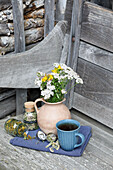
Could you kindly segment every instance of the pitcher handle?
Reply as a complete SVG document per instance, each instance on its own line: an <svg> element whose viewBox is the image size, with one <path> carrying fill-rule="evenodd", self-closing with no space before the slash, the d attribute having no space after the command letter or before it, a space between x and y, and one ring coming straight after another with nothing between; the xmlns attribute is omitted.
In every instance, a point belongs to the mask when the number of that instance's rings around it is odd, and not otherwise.
<svg viewBox="0 0 113 170"><path fill-rule="evenodd" d="M36 99L34 103L35 109L38 115L39 112L39 108L38 110L36 103L40 101L43 101L43 98L38 98L40 99Z"/></svg>

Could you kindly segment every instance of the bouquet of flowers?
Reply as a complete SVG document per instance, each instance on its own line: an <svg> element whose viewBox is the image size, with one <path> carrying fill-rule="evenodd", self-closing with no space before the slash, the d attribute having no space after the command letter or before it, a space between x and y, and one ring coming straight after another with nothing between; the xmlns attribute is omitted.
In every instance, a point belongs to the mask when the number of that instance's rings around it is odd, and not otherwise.
<svg viewBox="0 0 113 170"><path fill-rule="evenodd" d="M76 72L75 72L69 67L64 64L55 63L53 64L54 68L51 73L47 74L39 71L37 73L37 78L35 80L35 84L40 88L41 92L41 97L44 98L45 101L52 103L59 102L63 100L64 99L64 95L68 93L67 92L77 84L83 84L83 81ZM75 83L73 87L72 87L66 91L66 85L67 85L69 81L73 80L74 79L75 79Z"/></svg>

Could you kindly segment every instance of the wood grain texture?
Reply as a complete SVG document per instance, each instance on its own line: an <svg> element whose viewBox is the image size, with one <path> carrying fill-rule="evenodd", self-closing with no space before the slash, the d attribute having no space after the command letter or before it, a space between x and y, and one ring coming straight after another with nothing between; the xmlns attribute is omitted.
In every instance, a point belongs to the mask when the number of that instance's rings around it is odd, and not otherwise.
<svg viewBox="0 0 113 170"><path fill-rule="evenodd" d="M89 142L86 148L81 157L71 157L63 155L54 154L45 152L37 151L25 148L13 146L14 145L9 144L9 140L13 137L5 133L4 127L4 123L7 119L0 120L0 129L1 137L0 146L1 144L0 151L0 165L4 166L7 169L16 169L23 170L23 167L25 170L32 169L50 169L61 170L63 169L74 170L75 168L79 170L92 170L90 169L100 170L107 169L112 170L113 166L112 162L113 158L111 154L113 150L112 144L113 136L101 129L84 120L73 114L73 119L74 119L78 120L81 124L82 125L88 125L92 127L92 137ZM22 119L22 114L21 117L16 117L16 119ZM98 137L99 134L99 139Z"/></svg>
<svg viewBox="0 0 113 170"><path fill-rule="evenodd" d="M102 123L109 127L113 128L113 101L113 74L112 72L87 61L85 61L84 59L78 58L77 72L82 78L84 82L84 84L82 85L77 85L75 88L75 92L73 100L73 107L85 114Z"/></svg>
<svg viewBox="0 0 113 170"><path fill-rule="evenodd" d="M85 2L83 10L82 30L81 35L81 39L85 41L90 43L99 47L107 50L113 52L113 41L112 37L113 33L113 12L110 10L108 10L97 5L93 3L87 2Z"/></svg>
<svg viewBox="0 0 113 170"><path fill-rule="evenodd" d="M64 20L65 11L66 7L66 4L67 0L57 0L56 2L56 6L55 17L55 21L57 21L57 22L61 20Z"/></svg>
<svg viewBox="0 0 113 170"><path fill-rule="evenodd" d="M12 0L11 3L12 1L13 11L13 15L14 31L15 47L15 53L24 52L25 50L25 41L24 26L23 10L23 0L16 0L18 1ZM22 114L23 112L23 110L24 102L28 101L27 100L27 89L23 90L19 89L16 89L16 115Z"/></svg>
<svg viewBox="0 0 113 170"><path fill-rule="evenodd" d="M38 18L33 19L35 18L30 18L25 20L24 21L24 30L27 30L31 28L43 27L44 25L44 19ZM5 27L8 28L8 30L7 30L3 31L6 33L4 34L8 34L8 31L9 30L9 33L12 33L10 34L14 33L14 24L12 23L8 23L6 24L0 24L0 28L2 28L2 26L1 25L7 26Z"/></svg>
<svg viewBox="0 0 113 170"><path fill-rule="evenodd" d="M83 96L79 94L74 92L74 96L73 100L74 100L73 104L73 108L81 112L87 116L88 116L99 122L100 122L105 125L113 129L113 109L109 108L107 108L107 107L96 102Z"/></svg>
<svg viewBox="0 0 113 170"><path fill-rule="evenodd" d="M16 115L24 114L24 103L27 102L27 89L16 89Z"/></svg>
<svg viewBox="0 0 113 170"><path fill-rule="evenodd" d="M8 115L12 113L13 112L15 112L16 108L16 104L15 95L10 96L12 97L6 98L5 99L5 100L0 101L0 119L3 118Z"/></svg>
<svg viewBox="0 0 113 170"><path fill-rule="evenodd" d="M113 53L109 52L105 50L101 49L100 48L87 43L81 41L80 43L79 56L81 58L92 63L102 67L108 70L113 71Z"/></svg>
<svg viewBox="0 0 113 170"><path fill-rule="evenodd" d="M72 15L71 28L69 43L69 51L67 61L67 65L71 67L74 71L76 71L77 61L79 53L79 46L80 40L81 28L82 12L83 4L84 0L74 0L73 5ZM71 91L67 94L67 105L70 109L72 105L73 100L72 102L73 97L74 89L69 90ZM67 89L70 89L70 87L74 85L74 81L71 82L73 83L68 84ZM72 43L72 38L74 37L77 39L73 42Z"/></svg>
<svg viewBox="0 0 113 170"><path fill-rule="evenodd" d="M69 42L69 34L66 34L64 38L64 41L63 48L61 56L60 63L65 63L66 64L68 54Z"/></svg>
<svg viewBox="0 0 113 170"><path fill-rule="evenodd" d="M65 14L64 19L68 22L68 26L67 33L70 33L71 23L72 14L73 0L67 0Z"/></svg>
<svg viewBox="0 0 113 170"><path fill-rule="evenodd" d="M55 0L46 0L45 3L45 7L44 5L45 9L45 17L44 32L44 37L45 37L51 32L54 27L54 20L55 22L54 15L55 15L54 12L55 4Z"/></svg>
<svg viewBox="0 0 113 170"><path fill-rule="evenodd" d="M4 90L0 91L0 101L4 100L10 97L15 95L15 90L13 89L8 89L10 90L6 89L2 89Z"/></svg>
<svg viewBox="0 0 113 170"><path fill-rule="evenodd" d="M12 0L13 12L13 16L14 28L15 44L15 52L18 52L16 53L20 52L25 51L25 42L24 27L23 12L23 0L16 0L18 1Z"/></svg>
<svg viewBox="0 0 113 170"><path fill-rule="evenodd" d="M38 18L44 18L45 11L44 8L40 8L42 9L37 9L37 10L26 13L24 16L25 19L31 18L35 18L33 19Z"/></svg>
<svg viewBox="0 0 113 170"><path fill-rule="evenodd" d="M73 109L71 112L72 116L72 118L80 122L81 125L91 126L92 128L92 136L90 140L88 145L87 146L86 150L90 152L91 157L95 156L94 155L98 158L105 161L102 162L104 163L106 163L102 165L103 165L107 166L102 168L108 169L112 169L113 164L112 160L112 156L111 156L113 151L112 147L113 145L112 141L113 139L113 133L112 129L108 128L107 127L92 119L87 117L86 115L84 118L83 114ZM96 159L96 164L97 166L102 164L101 163L99 164L98 159ZM112 166L108 168L108 164ZM96 148L94 149L93 150L93 145ZM106 164L107 162L107 165L105 165Z"/></svg>
<svg viewBox="0 0 113 170"><path fill-rule="evenodd" d="M105 69L95 65L82 59L78 59L77 73L81 76L84 82L84 84L83 85L79 85L75 86L76 92L100 104L109 108L113 109L113 73Z"/></svg>
<svg viewBox="0 0 113 170"><path fill-rule="evenodd" d="M100 122L105 125L113 129L113 109L107 107L98 103L93 100L87 98L80 94L77 93L79 92L75 93L74 92L73 104L73 108L76 109L86 115L94 119L94 120L98 120L96 121Z"/></svg>
<svg viewBox="0 0 113 170"><path fill-rule="evenodd" d="M60 21L55 27L51 33L42 41L36 46L33 48L27 51L21 53L15 54L7 55L7 57L0 57L0 87L5 87L24 88L37 88L34 83L36 76L36 72L40 70L41 71L45 72L51 69L50 67L51 67L54 62L59 62L60 60L61 55L62 51L62 46L64 42L64 37L66 32L67 26L66 22L64 21Z"/></svg>

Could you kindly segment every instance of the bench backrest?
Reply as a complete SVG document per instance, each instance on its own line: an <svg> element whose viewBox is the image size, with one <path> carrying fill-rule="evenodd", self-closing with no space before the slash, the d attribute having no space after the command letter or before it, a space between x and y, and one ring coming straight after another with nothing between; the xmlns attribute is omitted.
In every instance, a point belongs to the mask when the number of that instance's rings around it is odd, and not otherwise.
<svg viewBox="0 0 113 170"><path fill-rule="evenodd" d="M78 73L82 78L84 80L84 84L80 86L76 86L74 90L71 91L71 98L69 99L71 102L71 107L72 107L80 111L86 115L89 116L111 128L113 128L113 35L113 11L104 8L97 5L93 3L88 2L84 2L82 6L81 0L76 0L76 4L78 3L79 14L82 7L83 11L82 12L82 19L80 19L80 15L76 15L78 22L78 26L74 27L72 21L72 26L74 31L75 37L75 42L72 42L71 47L74 47L74 50L70 50L74 52L70 54L69 63ZM79 49L77 44L75 43L79 43ZM78 40L78 36L81 38ZM72 32L71 39L73 35ZM78 29L81 28L81 31Z"/></svg>

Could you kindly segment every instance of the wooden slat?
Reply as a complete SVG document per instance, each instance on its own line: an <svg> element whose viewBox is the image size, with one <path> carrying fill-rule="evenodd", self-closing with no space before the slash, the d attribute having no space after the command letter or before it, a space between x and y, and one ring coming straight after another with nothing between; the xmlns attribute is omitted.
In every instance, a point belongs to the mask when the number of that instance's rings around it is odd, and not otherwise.
<svg viewBox="0 0 113 170"><path fill-rule="evenodd" d="M92 170L90 169L100 170L107 169L112 170L113 168L112 159L113 161L113 156L108 153L109 152L106 153L108 142L110 145L108 151L113 149L112 147L112 143L113 137L96 126L94 126L90 123L81 119L77 116L75 116L72 118L78 120L81 124L82 125L88 125L92 127L92 136L86 148L81 157L71 157L63 155L53 154L54 153L41 152L25 148L19 147L14 146L9 143L9 140L13 137L5 133L4 127L4 123L6 119L4 120L0 120L0 125L1 143L0 151L1 159L0 166L1 164L8 169L12 169L12 167L16 169L23 169L23 166L25 170L30 169L37 169L37 166L40 170L43 166L43 169L56 169L60 170L64 169L75 170ZM95 135L100 133L100 137L97 142L97 145L95 145L97 139ZM104 146L100 141L104 139ZM15 117L15 118L20 120L20 117ZM32 159L32 164L31 161L31 157ZM109 143L108 141L109 138ZM30 158L29 156L30 153ZM39 161L36 160L41 160Z"/></svg>
<svg viewBox="0 0 113 170"><path fill-rule="evenodd" d="M57 0L56 2L56 6L55 17L55 21L57 21L57 22L61 20L64 20L65 11L66 7L66 1L68 0Z"/></svg>
<svg viewBox="0 0 113 170"><path fill-rule="evenodd" d="M13 112L15 112L16 106L15 96L16 95L12 96L4 100L0 101L0 119L3 118L8 115L12 113Z"/></svg>
<svg viewBox="0 0 113 170"><path fill-rule="evenodd" d="M113 18L113 12L110 10L108 10L93 3L87 2L85 2L83 10L82 30L81 35L81 39L85 41L90 43L99 47L107 50L113 52Z"/></svg>
<svg viewBox="0 0 113 170"><path fill-rule="evenodd" d="M107 107L96 102L81 95L74 92L73 105L72 107L78 110L88 116L98 121L99 122L100 122L113 129L113 109L107 108Z"/></svg>
<svg viewBox="0 0 113 170"><path fill-rule="evenodd" d="M66 6L65 17L64 15L64 20L68 21L68 26L67 33L70 33L71 23L72 14L73 0L67 0Z"/></svg>
<svg viewBox="0 0 113 170"><path fill-rule="evenodd" d="M81 41L80 44L79 57L85 60L97 65L102 67L108 70L113 71L113 53L107 51L99 48L90 44L86 43Z"/></svg>
<svg viewBox="0 0 113 170"><path fill-rule="evenodd" d="M16 93L14 89L1 89L0 92L0 119L3 118L8 115L12 113L13 111L14 113L16 108L15 107L16 103L15 98Z"/></svg>
<svg viewBox="0 0 113 170"><path fill-rule="evenodd" d="M87 146L86 151L86 155L89 156L94 157L95 155L95 161L96 165L98 165L100 160L101 160L100 165L103 162L103 169L113 169L113 153L111 156L110 152L113 151L113 142L112 144L113 136L113 131L111 135L109 132L106 132L106 127L105 127L99 123L98 122L94 122L94 120L90 119L87 118L89 117L83 117L82 113L78 113L77 111L73 110L72 111L72 118L80 122L81 125L91 126L92 128L92 136ZM109 131L112 131L110 128Z"/></svg>
<svg viewBox="0 0 113 170"><path fill-rule="evenodd" d="M51 31L54 27L54 12L55 0L46 0L45 3L45 17L44 32L44 37L45 37L50 33L48 32L52 32Z"/></svg>
<svg viewBox="0 0 113 170"><path fill-rule="evenodd" d="M37 88L34 83L36 76L36 72L39 70L44 72L48 71L54 62L59 62L60 60L61 55L62 51L62 46L64 42L65 32L66 34L67 25L65 21L60 21L55 27L51 33L46 38L33 48L27 51L20 53L8 55L5 57L0 57L0 87L25 88Z"/></svg>
<svg viewBox="0 0 113 170"><path fill-rule="evenodd" d="M25 51L25 42L24 27L23 9L23 0L19 0L15 1L16 0L11 0L13 8L13 15L14 29L15 45L15 53L17 53ZM25 90L17 89L16 92L16 115L22 114L23 113L23 109L24 103L25 102L27 101L27 90Z"/></svg>
<svg viewBox="0 0 113 170"><path fill-rule="evenodd" d="M14 28L15 44L15 51L16 53L25 51L25 42L24 27L23 12L23 0L16 0L18 1L12 0L13 12L13 16Z"/></svg>
<svg viewBox="0 0 113 170"><path fill-rule="evenodd" d="M10 97L15 95L15 93L16 95L15 90L9 90L7 89L6 91L0 92L0 103L3 99L4 100Z"/></svg>
<svg viewBox="0 0 113 170"><path fill-rule="evenodd" d="M60 63L65 63L66 64L68 54L69 40L69 34L66 34L64 38L64 41L63 48L61 56Z"/></svg>
<svg viewBox="0 0 113 170"><path fill-rule="evenodd" d="M80 38L81 26L82 10L83 2L85 1L81 0L74 0L73 5L72 17L71 26L70 38L69 43L69 52L68 56L67 65L74 69L76 71L77 60L79 52L79 46ZM74 89L70 89L72 90L68 93L67 98L67 105L70 109L71 108L73 96ZM69 86L73 86L74 82L74 81L68 85L67 88L68 89L71 87ZM74 35L75 39L75 41L73 44L72 39Z"/></svg>
<svg viewBox="0 0 113 170"><path fill-rule="evenodd" d="M77 85L75 89L76 89L76 92L96 102L109 108L113 109L113 73L107 70L93 64L82 59L78 59L78 63L77 70L78 74L81 76L84 81L84 84L82 85Z"/></svg>

